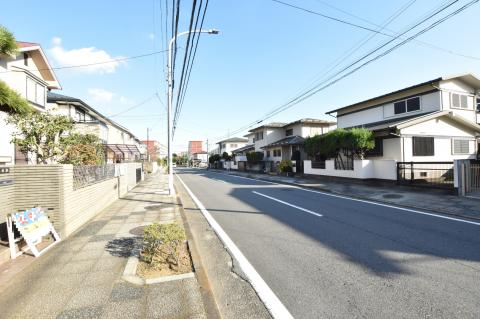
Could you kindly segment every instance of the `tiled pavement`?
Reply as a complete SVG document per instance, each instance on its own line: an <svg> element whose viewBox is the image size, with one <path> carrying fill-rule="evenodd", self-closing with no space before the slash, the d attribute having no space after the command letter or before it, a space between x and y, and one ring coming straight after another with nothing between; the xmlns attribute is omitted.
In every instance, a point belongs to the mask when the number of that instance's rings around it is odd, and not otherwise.
<svg viewBox="0 0 480 319"><path fill-rule="evenodd" d="M11 281L8 287L0 293L0 318L206 318L197 280L194 278L145 286L138 286L125 282L121 278L128 257L141 232L141 226L157 221L168 222L180 218L175 201L165 194L166 175L158 174L141 183L123 198L118 200L79 231L39 258Z"/></svg>

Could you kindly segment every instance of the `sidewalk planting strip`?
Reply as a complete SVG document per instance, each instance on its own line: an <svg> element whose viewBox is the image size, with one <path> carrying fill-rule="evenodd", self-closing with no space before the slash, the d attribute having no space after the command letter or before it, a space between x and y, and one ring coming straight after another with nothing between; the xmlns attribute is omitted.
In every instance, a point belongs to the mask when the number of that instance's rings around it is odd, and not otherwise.
<svg viewBox="0 0 480 319"><path fill-rule="evenodd" d="M199 200L193 193L180 177L176 174L179 180L185 189L202 213L210 225L232 255L237 261L248 280L257 293L259 297L265 305L273 318L283 318L287 319L293 317L288 310L278 298L239 249L236 245Z"/></svg>

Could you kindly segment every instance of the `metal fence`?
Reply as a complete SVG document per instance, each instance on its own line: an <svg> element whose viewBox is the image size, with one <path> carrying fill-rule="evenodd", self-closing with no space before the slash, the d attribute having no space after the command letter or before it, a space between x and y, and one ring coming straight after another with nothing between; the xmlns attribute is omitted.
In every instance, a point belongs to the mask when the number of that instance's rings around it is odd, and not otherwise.
<svg viewBox="0 0 480 319"><path fill-rule="evenodd" d="M73 186L74 190L107 180L115 177L115 164L105 164L107 165L95 166L73 166Z"/></svg>
<svg viewBox="0 0 480 319"><path fill-rule="evenodd" d="M315 169L324 169L326 168L326 164L325 160L321 161L312 161L311 163L311 167Z"/></svg>
<svg viewBox="0 0 480 319"><path fill-rule="evenodd" d="M454 167L453 162L397 162L397 184L423 186L433 188L454 188Z"/></svg>

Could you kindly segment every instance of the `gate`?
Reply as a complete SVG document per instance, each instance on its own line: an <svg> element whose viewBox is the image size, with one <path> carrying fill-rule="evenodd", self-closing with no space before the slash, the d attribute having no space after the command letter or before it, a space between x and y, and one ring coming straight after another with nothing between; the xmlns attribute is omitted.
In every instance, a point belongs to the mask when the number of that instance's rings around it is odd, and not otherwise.
<svg viewBox="0 0 480 319"><path fill-rule="evenodd" d="M397 184L404 185L410 185L427 187L432 188L437 188L454 189L454 167L453 162L397 162Z"/></svg>
<svg viewBox="0 0 480 319"><path fill-rule="evenodd" d="M137 168L136 171L136 183L140 182L141 180L141 176L142 170L141 168Z"/></svg>
<svg viewBox="0 0 480 319"><path fill-rule="evenodd" d="M480 196L480 161L476 160L460 160L458 166L460 173L459 190L459 194L463 196L467 195L476 197Z"/></svg>

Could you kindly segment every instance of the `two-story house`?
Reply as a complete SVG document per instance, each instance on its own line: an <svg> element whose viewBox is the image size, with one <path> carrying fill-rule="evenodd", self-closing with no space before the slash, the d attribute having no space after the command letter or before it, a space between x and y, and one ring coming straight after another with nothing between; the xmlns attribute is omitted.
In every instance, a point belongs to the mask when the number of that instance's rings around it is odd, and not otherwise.
<svg viewBox="0 0 480 319"><path fill-rule="evenodd" d="M442 77L330 111L326 114L336 114L338 127L343 128L362 127L370 129L376 137L376 145L374 150L368 153L370 159L388 159L403 162L417 162L450 161L457 159L477 158L477 138L480 133L480 127L477 123L477 108L479 100L480 86L480 79L470 74L448 77Z"/></svg>
<svg viewBox="0 0 480 319"><path fill-rule="evenodd" d="M225 152L229 154L229 155L232 154L232 151L245 146L247 144L248 140L249 139L244 138L232 137L234 138L230 138L217 142L218 146L218 154L222 155Z"/></svg>
<svg viewBox="0 0 480 319"><path fill-rule="evenodd" d="M68 116L75 122L74 131L83 134L92 134L97 136L105 145L107 162L111 163L127 161L139 160L141 156L140 145L140 140L127 129L99 112L82 100L77 98L50 92L48 94L48 109L53 113Z"/></svg>
<svg viewBox="0 0 480 319"><path fill-rule="evenodd" d="M11 88L16 91L24 98L28 100L35 111L41 112L45 111L47 100L47 91L53 89L62 89L53 70L44 52L39 44L27 42L16 42L19 48L18 52L15 56L7 55L0 56L0 80L4 82ZM0 110L0 165L25 164L29 162L26 155L18 151L14 145L10 143L14 127L10 125L5 125L5 120L8 116L8 112L4 110Z"/></svg>
<svg viewBox="0 0 480 319"><path fill-rule="evenodd" d="M324 134L336 128L336 122L328 121L317 119L306 118L288 123L279 128L273 129L271 136L276 136L281 135L281 138L278 139L260 147L265 153L265 159L275 162L292 159L294 160L303 161L306 157L303 146L305 137L307 137Z"/></svg>

